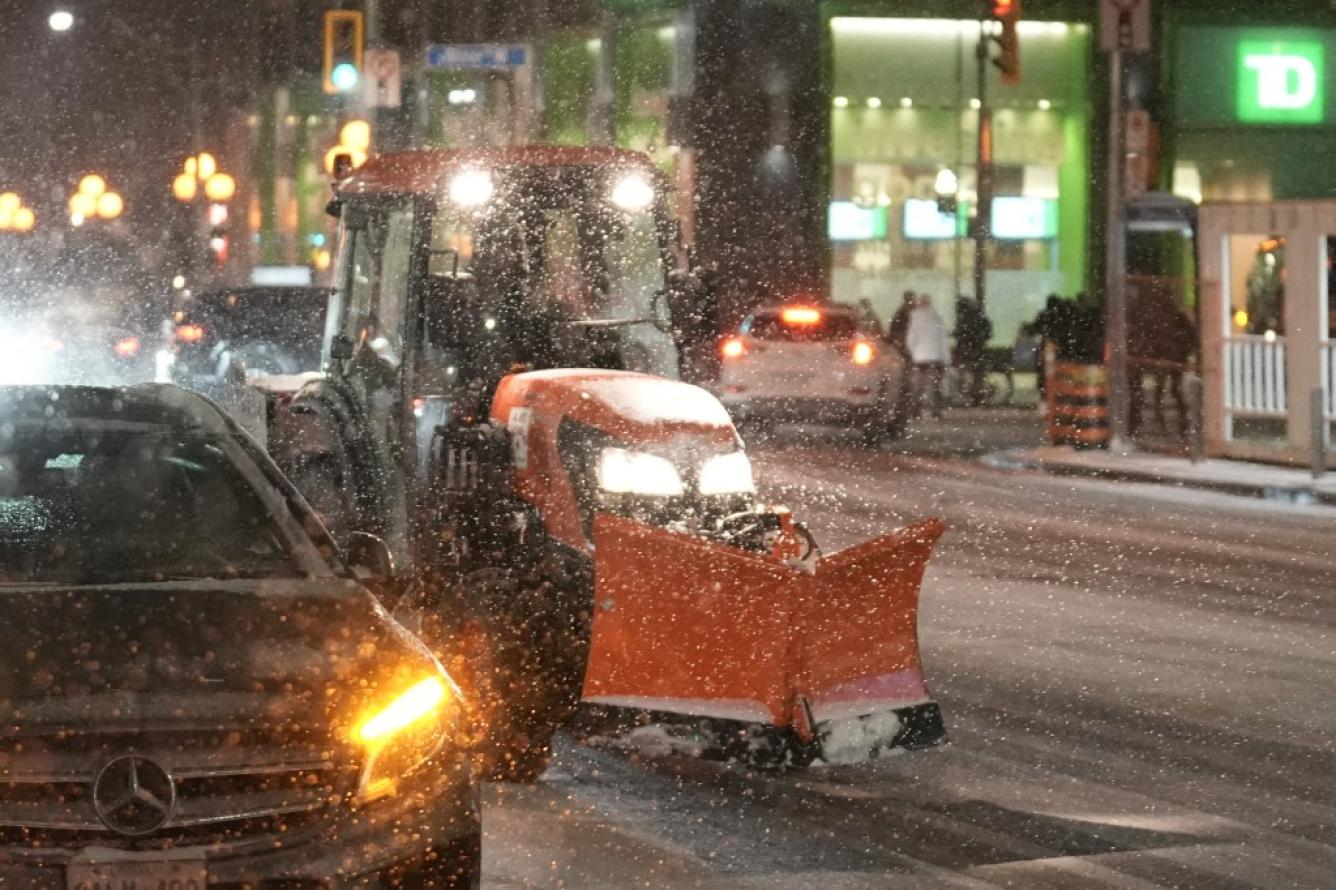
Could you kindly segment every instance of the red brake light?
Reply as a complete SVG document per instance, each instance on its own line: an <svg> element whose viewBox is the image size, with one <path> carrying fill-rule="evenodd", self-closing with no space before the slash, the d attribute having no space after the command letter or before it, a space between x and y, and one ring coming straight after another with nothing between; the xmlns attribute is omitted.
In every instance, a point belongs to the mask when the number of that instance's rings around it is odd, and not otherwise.
<svg viewBox="0 0 1336 890"><path fill-rule="evenodd" d="M205 330L202 325L194 324L179 325L176 329L176 336L178 340L189 343L196 342L204 338Z"/></svg>
<svg viewBox="0 0 1336 890"><path fill-rule="evenodd" d="M875 350L873 346L866 341L860 340L854 343L851 349L851 359L854 364L860 366L865 366L871 363L875 356Z"/></svg>
<svg viewBox="0 0 1336 890"><path fill-rule="evenodd" d="M746 352L746 345L739 337L730 337L722 342L720 349L724 359L735 359L744 356Z"/></svg>
<svg viewBox="0 0 1336 890"><path fill-rule="evenodd" d="M136 355L140 348L140 342L138 338L133 336L128 336L118 341L114 347L114 351L119 357L126 358Z"/></svg>
<svg viewBox="0 0 1336 890"><path fill-rule="evenodd" d="M822 313L816 308L804 306L791 306L781 310L781 319L785 325L808 325L821 323Z"/></svg>

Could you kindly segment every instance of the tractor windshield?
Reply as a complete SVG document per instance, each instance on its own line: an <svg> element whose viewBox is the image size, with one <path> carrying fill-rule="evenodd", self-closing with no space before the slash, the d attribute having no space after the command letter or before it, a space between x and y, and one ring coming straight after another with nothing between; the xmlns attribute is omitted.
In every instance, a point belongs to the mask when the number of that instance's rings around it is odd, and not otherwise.
<svg viewBox="0 0 1336 890"><path fill-rule="evenodd" d="M470 207L449 199L438 204L431 225L430 277L439 285L468 273L476 290L474 309L512 350L515 359L535 367L594 366L676 375L676 354L669 328L665 259L651 191L626 196L617 192L618 176L600 168L547 168L495 174L488 199ZM628 175L649 189L649 178L633 172Z"/></svg>

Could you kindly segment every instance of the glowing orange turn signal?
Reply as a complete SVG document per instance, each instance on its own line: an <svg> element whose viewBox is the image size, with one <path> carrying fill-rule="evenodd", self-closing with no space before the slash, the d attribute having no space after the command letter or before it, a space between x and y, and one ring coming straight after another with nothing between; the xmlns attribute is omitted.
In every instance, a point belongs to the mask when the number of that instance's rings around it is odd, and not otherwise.
<svg viewBox="0 0 1336 890"><path fill-rule="evenodd" d="M854 364L860 366L865 366L871 363L875 356L875 351L872 345L865 341L858 341L853 344L851 351L851 359Z"/></svg>
<svg viewBox="0 0 1336 890"><path fill-rule="evenodd" d="M727 359L734 359L742 357L746 352L746 347L743 341L736 337L730 337L723 342L720 348L722 356Z"/></svg>
<svg viewBox="0 0 1336 890"><path fill-rule="evenodd" d="M429 677L412 686L382 710L367 720L359 728L357 734L363 743L375 743L397 733L401 730L436 711L446 697L446 688L440 680L434 677Z"/></svg>

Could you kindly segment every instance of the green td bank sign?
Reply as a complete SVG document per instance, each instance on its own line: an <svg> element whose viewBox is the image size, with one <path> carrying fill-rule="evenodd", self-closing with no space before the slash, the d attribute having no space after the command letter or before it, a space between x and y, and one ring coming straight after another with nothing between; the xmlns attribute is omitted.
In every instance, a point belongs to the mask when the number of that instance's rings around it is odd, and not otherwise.
<svg viewBox="0 0 1336 890"><path fill-rule="evenodd" d="M1325 116L1325 44L1320 41L1284 41L1240 40L1237 44L1236 94L1236 110L1238 121L1248 123L1301 124L1323 123Z"/></svg>

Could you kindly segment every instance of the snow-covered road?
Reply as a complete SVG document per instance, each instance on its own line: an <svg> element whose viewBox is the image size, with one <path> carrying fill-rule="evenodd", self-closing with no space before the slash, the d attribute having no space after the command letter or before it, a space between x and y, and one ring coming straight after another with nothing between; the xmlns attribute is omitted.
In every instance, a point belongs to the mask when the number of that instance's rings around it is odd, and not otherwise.
<svg viewBox="0 0 1336 890"><path fill-rule="evenodd" d="M943 706L952 744L856 767L830 767L777 777L699 761L645 761L565 743L552 770L537 787L493 787L486 792L486 887L972 887L1329 887L1336 869L1336 511L1157 487L1005 473L964 460L860 452L833 442L810 448L770 447L754 454L769 495L790 505L833 550L915 517L940 514L950 527L930 568L923 595L922 642L928 679Z"/></svg>

